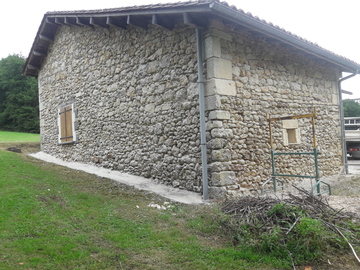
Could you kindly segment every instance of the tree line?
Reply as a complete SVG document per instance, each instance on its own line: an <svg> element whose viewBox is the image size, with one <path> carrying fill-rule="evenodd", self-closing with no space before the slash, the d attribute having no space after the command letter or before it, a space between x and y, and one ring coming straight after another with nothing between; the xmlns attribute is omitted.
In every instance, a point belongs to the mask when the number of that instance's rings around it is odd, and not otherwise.
<svg viewBox="0 0 360 270"><path fill-rule="evenodd" d="M343 101L344 115L346 117L360 117L360 105L358 101L356 100L347 99Z"/></svg>
<svg viewBox="0 0 360 270"><path fill-rule="evenodd" d="M9 55L9 56L0 60L0 130L24 132L35 133L39 133L39 114L38 89L37 80L32 77L27 77L22 74L22 71L25 64L25 58L19 55Z"/></svg>

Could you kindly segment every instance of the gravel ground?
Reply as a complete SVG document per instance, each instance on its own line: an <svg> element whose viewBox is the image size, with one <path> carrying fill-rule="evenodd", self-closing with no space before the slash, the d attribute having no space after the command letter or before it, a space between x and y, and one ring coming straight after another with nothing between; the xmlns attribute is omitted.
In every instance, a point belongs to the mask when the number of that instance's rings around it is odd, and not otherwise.
<svg viewBox="0 0 360 270"><path fill-rule="evenodd" d="M336 181L332 181L332 195L328 197L328 201L331 206L336 209L344 209L344 211L352 212L356 214L360 217L360 175L349 175L347 176L342 176Z"/></svg>
<svg viewBox="0 0 360 270"><path fill-rule="evenodd" d="M354 213L360 219L360 174L355 174L345 175L341 174L335 176L322 178L321 180L331 185L332 196L327 194L327 193L320 195L325 197L331 207L335 209L339 210L343 209L343 211L350 212ZM296 186L304 189L310 191L312 186L315 184L315 180L306 179L296 184ZM278 192L275 196L286 196L287 192L297 193L296 189L291 187L287 187L283 192ZM325 191L325 186L320 189Z"/></svg>

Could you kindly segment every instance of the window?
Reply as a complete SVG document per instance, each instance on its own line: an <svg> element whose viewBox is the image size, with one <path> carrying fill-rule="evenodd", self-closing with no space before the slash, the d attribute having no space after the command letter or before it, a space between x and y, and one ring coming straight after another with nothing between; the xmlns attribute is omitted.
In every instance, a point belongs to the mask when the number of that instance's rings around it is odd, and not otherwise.
<svg viewBox="0 0 360 270"><path fill-rule="evenodd" d="M72 143L76 141L75 129L74 122L75 119L74 106L73 104L65 106L59 108L58 111L58 123L59 133L58 142L61 144Z"/></svg>
<svg viewBox="0 0 360 270"><path fill-rule="evenodd" d="M289 144L293 144L297 143L296 130L297 129L286 129L287 133L288 141Z"/></svg>
<svg viewBox="0 0 360 270"><path fill-rule="evenodd" d="M282 121L283 129L283 134L284 144L287 145L296 144L300 144L301 142L300 135L300 131L298 127L298 120L294 119L296 120L284 120Z"/></svg>

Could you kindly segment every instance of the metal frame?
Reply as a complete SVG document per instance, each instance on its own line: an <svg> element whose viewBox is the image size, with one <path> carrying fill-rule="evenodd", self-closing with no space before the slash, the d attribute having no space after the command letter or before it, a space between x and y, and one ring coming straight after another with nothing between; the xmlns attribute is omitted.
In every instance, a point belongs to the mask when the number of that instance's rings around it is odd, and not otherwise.
<svg viewBox="0 0 360 270"><path fill-rule="evenodd" d="M272 173L271 178L266 181L262 186L262 193L266 192L263 187L271 181L273 182L273 189L269 189L277 192L277 183L280 182L281 184L280 188L284 189L284 182L276 177L287 177L308 178L312 178L316 179L316 183L310 190L311 194L314 194L314 190L316 189L316 194L314 195L319 195L323 193L327 193L331 194L331 187L328 183L324 182L319 179L318 158L319 152L317 148L317 143L315 129L315 124L316 110L315 107L312 114L299 115L282 117L276 118L271 118L267 114L267 119L269 123L270 141L271 153ZM272 129L272 122L284 120L295 119L299 119L302 118L311 118L312 129L313 137L313 152L275 152L274 147L274 143ZM302 175L284 174L280 174L276 173L276 167L275 156L279 156L281 155L310 155L314 156L314 163L315 175ZM327 185L328 190L321 192L320 183Z"/></svg>

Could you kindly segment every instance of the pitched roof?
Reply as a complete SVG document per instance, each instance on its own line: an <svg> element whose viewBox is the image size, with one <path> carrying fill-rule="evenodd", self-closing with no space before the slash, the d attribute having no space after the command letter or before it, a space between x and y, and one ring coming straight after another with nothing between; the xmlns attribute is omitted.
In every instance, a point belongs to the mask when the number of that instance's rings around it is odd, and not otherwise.
<svg viewBox="0 0 360 270"><path fill-rule="evenodd" d="M147 29L149 24L155 24L165 28L172 29L176 23L181 22L196 27L202 27L206 28L210 18L220 18L225 21L261 34L272 40L287 44L300 50L331 63L340 68L341 71L355 73L359 73L360 68L360 64L338 55L281 28L243 11L218 0L198 0L192 1L163 4L157 4L117 8L93 10L63 11L59 11L47 12L44 16L36 36L24 68L24 74L30 76L37 76L43 60L47 53L48 47L54 39L57 28L63 25L74 25L84 27L92 27L96 26L108 28L112 26L124 28L128 25L133 25Z"/></svg>

